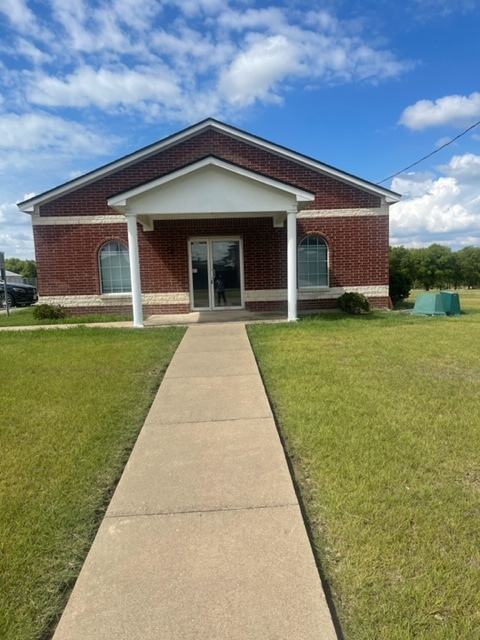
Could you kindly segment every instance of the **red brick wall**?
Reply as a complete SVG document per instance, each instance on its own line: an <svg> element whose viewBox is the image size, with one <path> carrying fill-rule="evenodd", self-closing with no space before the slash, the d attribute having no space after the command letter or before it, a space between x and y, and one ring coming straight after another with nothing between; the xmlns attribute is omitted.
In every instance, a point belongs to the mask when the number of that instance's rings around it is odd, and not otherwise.
<svg viewBox="0 0 480 640"><path fill-rule="evenodd" d="M299 220L297 232L299 243L306 234L314 232L318 233L324 237L328 244L329 248L330 287L383 285L388 283L389 263L388 247L389 239L389 225L387 216L361 216L357 217L321 218L304 218Z"/></svg>
<svg viewBox="0 0 480 640"><path fill-rule="evenodd" d="M63 295L90 295L100 293L100 288L98 262L98 252L102 244L110 240L120 240L127 244L127 229L126 224L96 225L33 226L36 255L39 293L44 296Z"/></svg>

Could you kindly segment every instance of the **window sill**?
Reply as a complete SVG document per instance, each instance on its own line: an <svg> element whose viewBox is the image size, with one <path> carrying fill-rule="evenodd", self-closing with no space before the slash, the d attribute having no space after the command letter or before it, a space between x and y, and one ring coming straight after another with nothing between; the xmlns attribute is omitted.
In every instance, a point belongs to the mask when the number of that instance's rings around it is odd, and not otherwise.
<svg viewBox="0 0 480 640"><path fill-rule="evenodd" d="M298 287L298 290L303 292L307 291L328 290L330 287L327 285L318 285L316 286L306 286Z"/></svg>

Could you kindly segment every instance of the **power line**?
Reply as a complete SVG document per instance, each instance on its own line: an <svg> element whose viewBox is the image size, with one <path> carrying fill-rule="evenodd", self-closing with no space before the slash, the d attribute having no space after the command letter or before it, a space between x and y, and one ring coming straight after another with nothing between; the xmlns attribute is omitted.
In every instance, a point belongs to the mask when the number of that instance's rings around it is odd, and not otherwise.
<svg viewBox="0 0 480 640"><path fill-rule="evenodd" d="M378 185L389 180L406 171L412 167L422 162L437 153L463 136L474 128L480 125L480 120L474 124L452 139L448 142L444 144L437 149L401 170L376 183Z"/></svg>

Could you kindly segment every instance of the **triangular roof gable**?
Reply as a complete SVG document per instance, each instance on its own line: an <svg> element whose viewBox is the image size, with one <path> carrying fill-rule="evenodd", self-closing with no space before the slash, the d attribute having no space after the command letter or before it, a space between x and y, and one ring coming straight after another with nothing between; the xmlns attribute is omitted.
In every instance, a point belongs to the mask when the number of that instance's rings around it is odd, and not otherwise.
<svg viewBox="0 0 480 640"><path fill-rule="evenodd" d="M22 211L30 213L34 212L36 207L56 199L69 193L176 145L207 130L212 129L290 160L314 170L383 198L390 202L397 202L400 198L399 194L347 173L329 165L284 147L211 118L208 118L181 131L105 165L45 192L17 204Z"/></svg>
<svg viewBox="0 0 480 640"><path fill-rule="evenodd" d="M131 188L107 199L108 205L120 213L137 215L145 230L153 230L153 220L181 217L250 217L273 216L275 226L283 224L287 211L298 211L315 199L315 194L287 183L210 155L160 177Z"/></svg>
<svg viewBox="0 0 480 640"><path fill-rule="evenodd" d="M128 209L136 213L148 214L186 213L190 212L207 213L240 212L283 211L294 206L298 210L315 199L315 194L284 181L279 181L259 172L252 171L234 163L228 162L212 154L153 180L138 185L108 198L108 205L123 214Z"/></svg>

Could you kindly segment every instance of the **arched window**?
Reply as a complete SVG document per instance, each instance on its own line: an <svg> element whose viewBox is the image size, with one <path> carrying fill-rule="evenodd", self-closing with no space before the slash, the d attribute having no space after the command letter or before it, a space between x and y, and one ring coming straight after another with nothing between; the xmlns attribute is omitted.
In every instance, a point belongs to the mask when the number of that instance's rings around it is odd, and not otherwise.
<svg viewBox="0 0 480 640"><path fill-rule="evenodd" d="M299 288L315 287L328 287L328 247L326 241L321 237L317 235L307 235L300 243L298 249L298 284Z"/></svg>
<svg viewBox="0 0 480 640"><path fill-rule="evenodd" d="M109 241L102 246L99 253L99 260L101 284L101 290L102 294L131 292L131 283L128 248L124 243L117 241Z"/></svg>

